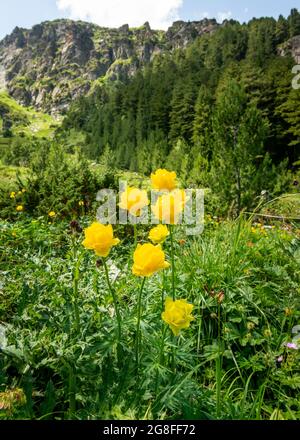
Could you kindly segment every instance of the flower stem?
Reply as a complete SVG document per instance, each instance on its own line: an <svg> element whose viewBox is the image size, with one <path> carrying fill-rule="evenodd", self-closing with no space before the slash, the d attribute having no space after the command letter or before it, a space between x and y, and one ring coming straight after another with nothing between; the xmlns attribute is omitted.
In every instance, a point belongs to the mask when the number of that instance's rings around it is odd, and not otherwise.
<svg viewBox="0 0 300 440"><path fill-rule="evenodd" d="M144 276L139 293L138 300L138 310L137 314L138 318L137 323L136 340L135 343L136 359L137 373L139 369L139 358L140 338L140 330L141 314L141 310L142 294L146 279Z"/></svg>
<svg viewBox="0 0 300 440"><path fill-rule="evenodd" d="M118 331L118 345L120 345L121 337L121 318L118 306L117 298L116 293L111 283L109 278L109 274L107 264L105 258L102 258L103 265L105 270L106 280L111 294L113 298L115 311L117 317Z"/></svg>
<svg viewBox="0 0 300 440"><path fill-rule="evenodd" d="M137 224L133 224L134 232L134 250L136 249L138 241L138 235Z"/></svg>
<svg viewBox="0 0 300 440"><path fill-rule="evenodd" d="M76 411L76 376L74 371L72 367L70 365L69 367L69 417L73 417Z"/></svg>
<svg viewBox="0 0 300 440"><path fill-rule="evenodd" d="M221 382L222 367L221 346L221 320L220 322L221 316L221 306L222 305L218 304L218 355L216 361L216 406L217 418L221 417L220 416L221 408Z"/></svg>
<svg viewBox="0 0 300 440"><path fill-rule="evenodd" d="M76 241L74 237L72 237L72 244L73 258L75 262L75 265L73 273L73 297L74 311L75 329L77 334L79 334L80 328L80 317L78 301L79 292L78 288L79 280L79 269L81 260L80 255L78 258L78 254Z"/></svg>
<svg viewBox="0 0 300 440"><path fill-rule="evenodd" d="M176 297L175 292L175 268L174 243L174 234L173 225L170 225L170 229L171 247L171 260L172 278L172 294L173 300L174 302Z"/></svg>
<svg viewBox="0 0 300 440"><path fill-rule="evenodd" d="M161 298L162 304L161 302L162 311L164 310L165 298L165 271L162 271L162 293Z"/></svg>
<svg viewBox="0 0 300 440"><path fill-rule="evenodd" d="M167 326L164 326L162 333L162 337L160 350L159 357L159 365L164 366L164 353L165 339L167 328ZM157 370L155 386L155 395L156 397L157 393L159 385L159 371Z"/></svg>

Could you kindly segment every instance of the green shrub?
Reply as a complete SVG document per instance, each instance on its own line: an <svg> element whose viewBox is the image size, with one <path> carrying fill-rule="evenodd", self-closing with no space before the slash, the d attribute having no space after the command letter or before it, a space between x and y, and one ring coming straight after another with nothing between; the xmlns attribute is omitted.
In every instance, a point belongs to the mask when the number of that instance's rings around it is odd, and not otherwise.
<svg viewBox="0 0 300 440"><path fill-rule="evenodd" d="M111 172L105 169L101 168L101 173L92 171L89 161L80 154L68 155L64 152L63 148L56 144L50 145L41 142L39 151L33 151L31 158L31 173L25 182L18 177L15 191L17 196L11 199L8 193L2 189L0 196L0 213L3 218L8 218L15 219L20 214L16 212L16 207L21 204L24 208L22 215L30 214L34 216L47 215L52 211L58 216L64 218L69 218L87 213L90 209L95 208L96 199L96 195L99 190L104 187L111 187L115 185L115 177ZM22 192L25 187L26 191Z"/></svg>

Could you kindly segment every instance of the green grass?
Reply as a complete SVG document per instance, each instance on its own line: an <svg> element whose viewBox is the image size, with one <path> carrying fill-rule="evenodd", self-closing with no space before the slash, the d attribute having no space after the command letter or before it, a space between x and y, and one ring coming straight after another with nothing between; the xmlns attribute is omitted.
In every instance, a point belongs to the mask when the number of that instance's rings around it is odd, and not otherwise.
<svg viewBox="0 0 300 440"><path fill-rule="evenodd" d="M175 239L176 297L186 299L194 305L193 314L196 320L176 339L161 319L162 299L171 295L171 270L147 279L142 296L141 345L138 375L134 358L137 315L137 299L142 280L132 276L133 231L131 226L116 227L116 234L122 241L110 254L108 263L111 277L121 271L113 281L122 317L121 360L117 358L117 326L112 296L106 284L104 270L100 263L96 268L96 257L82 246L82 234L72 235L68 225L57 217L51 222L45 217L33 220L23 213L15 223L1 222L0 261L2 272L0 318L6 329L6 337L0 343L4 348L0 354L0 393L19 388L26 397L26 404L14 401L10 410L0 412L1 418L152 419L300 419L299 390L300 386L299 351L286 348L284 344L292 341L292 328L300 323L300 292L299 288L300 234L296 224L288 229L278 222L273 229L254 226L242 219L220 223L207 217L205 232L199 237L186 237L183 228L176 228ZM138 227L139 242L147 241L148 227ZM170 239L163 246L170 262ZM79 311L79 332L74 313L75 302ZM87 226L93 219L81 218L82 227Z"/></svg>
<svg viewBox="0 0 300 440"><path fill-rule="evenodd" d="M10 118L13 122L13 126L12 131L14 136L18 136L23 133L25 136L38 138L47 137L52 137L56 128L57 128L60 122L55 120L49 115L38 112L31 108L26 108L17 103L16 101L5 92L0 92L0 105L2 105L8 109Z"/></svg>
<svg viewBox="0 0 300 440"><path fill-rule="evenodd" d="M0 160L0 190L6 191L8 195L10 191L12 191L16 190L17 175L18 176L19 175L22 181L26 181L26 177L28 176L29 170L28 168L22 167L11 166L3 165Z"/></svg>

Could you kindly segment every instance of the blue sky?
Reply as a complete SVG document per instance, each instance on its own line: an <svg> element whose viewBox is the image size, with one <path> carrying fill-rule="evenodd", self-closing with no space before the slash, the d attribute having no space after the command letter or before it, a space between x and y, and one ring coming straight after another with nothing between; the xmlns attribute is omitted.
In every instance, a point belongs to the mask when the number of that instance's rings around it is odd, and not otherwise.
<svg viewBox="0 0 300 440"><path fill-rule="evenodd" d="M118 26L125 23L135 26L143 24L148 19L153 28L166 28L175 19L198 20L206 16L215 17L221 20L225 17L235 18L246 22L254 16L273 16L277 18L279 14L288 15L291 8L297 7L297 0L244 0L0 0L0 39L12 31L15 26L27 28L42 21L58 18L67 18L81 19L94 22L104 26Z"/></svg>

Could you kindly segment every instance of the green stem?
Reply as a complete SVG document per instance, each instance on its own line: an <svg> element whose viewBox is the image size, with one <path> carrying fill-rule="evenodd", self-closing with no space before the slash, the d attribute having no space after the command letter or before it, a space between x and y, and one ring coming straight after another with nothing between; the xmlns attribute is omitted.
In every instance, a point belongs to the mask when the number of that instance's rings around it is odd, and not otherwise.
<svg viewBox="0 0 300 440"><path fill-rule="evenodd" d="M134 251L137 247L138 239L138 235L137 224L135 224L133 225L134 231Z"/></svg>
<svg viewBox="0 0 300 440"><path fill-rule="evenodd" d="M76 263L74 275L73 286L74 307L75 321L75 325L77 334L79 333L80 329L80 316L78 302L78 291L79 275L79 271L80 259L78 259Z"/></svg>
<svg viewBox="0 0 300 440"><path fill-rule="evenodd" d="M137 314L138 318L137 323L136 340L135 343L136 359L137 373L139 369L139 358L140 338L140 330L141 314L141 310L142 294L146 279L144 276L139 293L138 300L138 310Z"/></svg>
<svg viewBox="0 0 300 440"><path fill-rule="evenodd" d="M218 419L220 417L221 407L221 379L222 369L221 348L221 306L222 305L218 304L218 355L216 361L216 407L217 415Z"/></svg>
<svg viewBox="0 0 300 440"><path fill-rule="evenodd" d="M162 305L162 311L164 310L164 306L165 300L164 296L166 295L164 295L165 289L165 271L162 271L162 293L161 297Z"/></svg>
<svg viewBox="0 0 300 440"><path fill-rule="evenodd" d="M69 417L71 417L72 418L76 411L76 376L71 366L69 366Z"/></svg>
<svg viewBox="0 0 300 440"><path fill-rule="evenodd" d="M164 366L164 352L165 340L166 332L168 327L165 324L164 327L162 334L162 337L160 350L159 357L159 365ZM159 386L159 372L158 370L156 375L155 390L155 396L157 395L157 391Z"/></svg>
<svg viewBox="0 0 300 440"><path fill-rule="evenodd" d="M170 225L170 229L171 247L171 260L172 278L172 294L173 300L174 302L176 297L175 292L175 268L174 249L174 234L173 225Z"/></svg>
<svg viewBox="0 0 300 440"><path fill-rule="evenodd" d="M79 293L78 284L79 286L79 277L80 257L77 258L77 253L78 255L76 241L74 236L72 236L72 244L73 258L75 262L75 266L73 274L73 293L74 313L75 325L76 333L78 334L80 330L80 317L78 301Z"/></svg>
<svg viewBox="0 0 300 440"><path fill-rule="evenodd" d="M115 311L117 317L118 331L118 346L120 345L121 337L121 318L118 306L117 298L116 293L111 283L109 278L109 274L107 264L105 258L102 258L103 265L105 270L106 279L108 286L108 287L113 298Z"/></svg>
<svg viewBox="0 0 300 440"><path fill-rule="evenodd" d="M176 369L175 356L175 349L177 345L178 341L178 337L177 337L174 335L172 335L172 340L173 344L172 351L172 369L174 373L176 373Z"/></svg>

